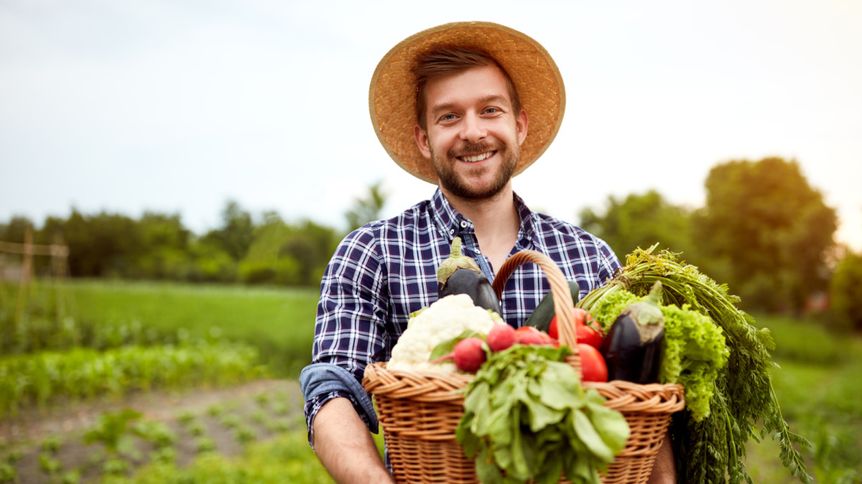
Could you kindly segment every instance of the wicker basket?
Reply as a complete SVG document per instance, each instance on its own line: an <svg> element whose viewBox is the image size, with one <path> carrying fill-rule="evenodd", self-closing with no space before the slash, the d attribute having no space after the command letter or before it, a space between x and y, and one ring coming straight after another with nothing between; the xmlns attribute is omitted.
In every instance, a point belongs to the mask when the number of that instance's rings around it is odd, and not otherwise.
<svg viewBox="0 0 862 484"><path fill-rule="evenodd" d="M472 377L461 374L446 375L386 370L385 363L376 363L366 367L363 384L376 401L379 420L383 427L394 478L399 482L477 483L474 462L466 457L455 439L455 430L463 414L463 390ZM675 384L657 384L639 385L617 380L607 383L584 383L585 387L595 389L607 399L605 405L622 412L630 428L630 436L623 451L618 455L602 477L604 483L642 483L647 481L673 413L684 408L683 387ZM528 262L535 263L541 268L551 287L558 319L561 343L571 346L576 352L567 361L579 369L571 293L562 273L549 258L535 251L521 251L508 259L501 268L492 286L500 297L508 277L517 267Z"/></svg>

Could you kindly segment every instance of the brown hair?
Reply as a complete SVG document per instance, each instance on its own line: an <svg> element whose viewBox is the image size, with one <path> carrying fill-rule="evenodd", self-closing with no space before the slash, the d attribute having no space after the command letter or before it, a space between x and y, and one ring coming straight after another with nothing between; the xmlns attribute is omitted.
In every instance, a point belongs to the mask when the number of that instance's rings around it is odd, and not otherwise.
<svg viewBox="0 0 862 484"><path fill-rule="evenodd" d="M515 114L519 113L521 109L520 99L511 78L506 71L492 56L482 49L460 46L439 46L417 56L412 71L416 80L416 97L415 101L417 122L422 129L426 129L426 123L425 116L426 112L425 89L428 81L448 75L462 72L473 67L488 66L495 66L500 69L505 79Z"/></svg>

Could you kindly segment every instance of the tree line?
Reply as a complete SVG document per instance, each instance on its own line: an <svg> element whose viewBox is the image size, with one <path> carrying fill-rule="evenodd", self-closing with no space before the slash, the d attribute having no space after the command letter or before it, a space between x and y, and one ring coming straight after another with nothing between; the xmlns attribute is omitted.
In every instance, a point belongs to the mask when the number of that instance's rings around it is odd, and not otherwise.
<svg viewBox="0 0 862 484"><path fill-rule="evenodd" d="M22 242L28 229L32 231L34 244L48 244L62 242L69 247L68 268L71 277L86 278L109 278L231 283L260 283L299 286L318 285L324 267L342 234L335 229L309 220L287 222L274 212L266 212L256 218L235 201L227 201L222 211L220 225L199 236L184 226L179 215L149 212L136 219L122 214L106 212L85 214L73 208L67 218L50 216L38 227L26 217L15 216L7 224L0 224L0 239L9 242ZM50 274L50 261L38 257L34 262L36 274Z"/></svg>
<svg viewBox="0 0 862 484"><path fill-rule="evenodd" d="M685 207L672 204L654 190L618 198L611 196L604 207L580 209L578 224L606 240L621 258L637 247L659 246L682 254L684 258L718 281L727 283L747 309L795 313L805 310L815 296L826 297L843 322L862 329L862 257L838 245L834 239L837 223L836 209L827 206L820 191L810 185L795 161L772 157L756 161L734 160L714 165L705 182L706 199L703 207ZM176 214L146 213L138 219L114 213L83 214L73 208L68 218L48 217L39 228L26 217L15 217L0 226L0 240L21 242L28 227L33 231L36 244L62 240L70 248L69 269L72 277L105 277L173 280L195 282L233 282L317 287L324 268L344 232L308 219L288 223L273 211L254 216L234 201L228 201L222 210L220 225L199 236L189 231ZM387 197L377 182L344 214L349 230L378 217ZM47 272L49 261L41 261L37 268Z"/></svg>

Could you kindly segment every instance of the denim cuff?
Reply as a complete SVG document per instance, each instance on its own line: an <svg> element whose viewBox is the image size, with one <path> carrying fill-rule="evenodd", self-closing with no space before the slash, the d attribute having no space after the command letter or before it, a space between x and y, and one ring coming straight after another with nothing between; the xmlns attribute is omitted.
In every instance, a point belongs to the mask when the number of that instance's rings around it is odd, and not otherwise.
<svg viewBox="0 0 862 484"><path fill-rule="evenodd" d="M310 401L315 398L336 391L348 392L359 405L357 410L363 412L364 416L360 415L373 433L377 433L379 423L370 397L366 391L349 371L339 366L328 363L315 363L307 366L300 372L300 386L306 402Z"/></svg>

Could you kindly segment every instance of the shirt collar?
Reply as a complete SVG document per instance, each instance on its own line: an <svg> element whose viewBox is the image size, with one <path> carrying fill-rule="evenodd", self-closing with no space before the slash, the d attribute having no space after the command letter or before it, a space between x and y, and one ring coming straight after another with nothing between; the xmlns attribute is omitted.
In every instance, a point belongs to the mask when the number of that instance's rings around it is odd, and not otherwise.
<svg viewBox="0 0 862 484"><path fill-rule="evenodd" d="M439 231L451 240L456 235L463 233L474 233L474 224L453 208L438 186L431 200L432 215ZM532 248L534 229L533 213L518 195L514 193L514 203L520 219L520 224L517 245L518 249Z"/></svg>

